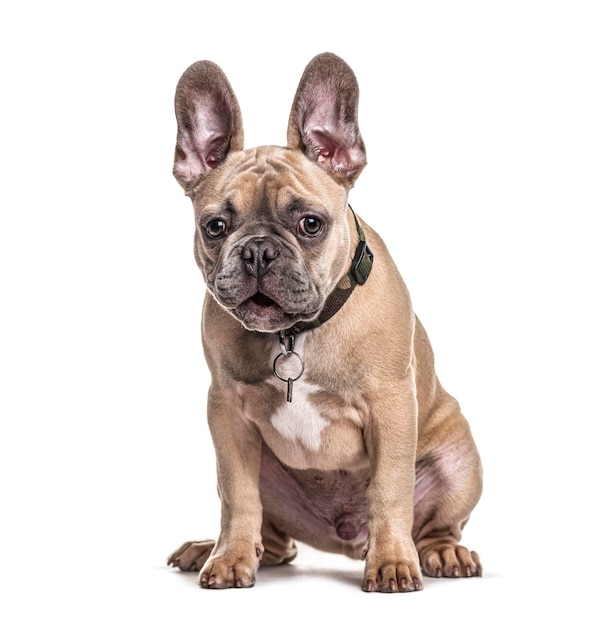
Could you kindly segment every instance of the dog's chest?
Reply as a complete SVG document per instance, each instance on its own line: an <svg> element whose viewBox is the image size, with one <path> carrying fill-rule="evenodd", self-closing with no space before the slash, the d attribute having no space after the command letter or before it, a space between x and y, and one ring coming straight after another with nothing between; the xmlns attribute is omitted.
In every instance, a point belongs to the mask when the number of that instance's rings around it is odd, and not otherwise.
<svg viewBox="0 0 597 626"><path fill-rule="evenodd" d="M321 415L316 402L316 395L320 388L305 381L298 381L292 384L292 390L291 401L287 401L276 409L269 420L272 427L279 435L292 442L299 443L312 452L317 452L321 449L324 432L330 421ZM288 394L288 383L275 380L274 385L283 393Z"/></svg>
<svg viewBox="0 0 597 626"><path fill-rule="evenodd" d="M303 359L304 343L304 337L300 336L290 344L282 343L271 352L272 373L269 382L274 387L279 398L283 397L287 400L282 403L276 403L273 411L269 418L269 424L276 433L287 441L300 445L312 452L318 452L321 448L323 434L330 421L322 416L317 404L317 395L321 388L307 380L308 374L308 358L306 366Z"/></svg>
<svg viewBox="0 0 597 626"><path fill-rule="evenodd" d="M284 386L273 382L270 388L279 397L284 397L284 402L278 402L260 426L263 437L269 447L282 462L291 467L304 469L313 468L324 470L335 470L355 467L368 462L362 434L362 425L356 410L311 381L301 380L295 382L291 402L286 402Z"/></svg>
<svg viewBox="0 0 597 626"><path fill-rule="evenodd" d="M275 348L271 355L271 375L259 385L247 390L252 400L244 403L248 415L258 426L267 445L284 463L297 468L317 467L323 469L334 469L350 467L365 460L366 454L362 437L362 422L356 409L329 384L325 384L324 377L315 375L316 368L314 359L321 358L312 350L303 349L303 341L297 341L294 355L279 358L280 350ZM291 377L291 394L287 393Z"/></svg>

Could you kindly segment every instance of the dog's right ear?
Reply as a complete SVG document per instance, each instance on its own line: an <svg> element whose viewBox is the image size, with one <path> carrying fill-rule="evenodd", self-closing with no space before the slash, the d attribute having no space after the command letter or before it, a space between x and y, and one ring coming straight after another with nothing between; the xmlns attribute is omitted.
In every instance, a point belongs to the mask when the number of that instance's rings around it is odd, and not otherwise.
<svg viewBox="0 0 597 626"><path fill-rule="evenodd" d="M175 111L178 127L173 173L176 179L187 192L207 173L224 161L230 151L242 150L244 139L241 112L235 95L224 73L215 63L208 61L199 61L190 66L182 75L177 86L175 98Z"/></svg>

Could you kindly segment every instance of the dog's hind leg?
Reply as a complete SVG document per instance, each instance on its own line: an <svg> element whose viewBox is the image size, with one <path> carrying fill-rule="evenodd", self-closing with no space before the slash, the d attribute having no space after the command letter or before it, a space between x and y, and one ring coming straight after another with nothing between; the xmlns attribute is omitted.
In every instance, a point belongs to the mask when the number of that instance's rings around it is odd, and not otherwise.
<svg viewBox="0 0 597 626"><path fill-rule="evenodd" d="M277 530L269 520L264 519L262 527L262 540L264 551L261 561L261 565L277 565L286 564L292 561L296 556L298 551L294 540L288 535Z"/></svg>
<svg viewBox="0 0 597 626"><path fill-rule="evenodd" d="M425 575L435 577L460 577L481 576L482 570L478 555L459 544L463 528L468 520L470 513L480 497L481 491L481 467L479 457L471 440L466 435L463 440L433 451L419 460L416 467L415 512L413 536L420 560L422 570Z"/></svg>

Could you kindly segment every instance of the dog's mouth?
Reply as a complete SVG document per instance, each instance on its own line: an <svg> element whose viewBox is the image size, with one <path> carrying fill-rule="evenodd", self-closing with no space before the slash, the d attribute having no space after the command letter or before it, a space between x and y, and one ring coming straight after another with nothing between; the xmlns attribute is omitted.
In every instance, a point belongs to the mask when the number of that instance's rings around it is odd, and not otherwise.
<svg viewBox="0 0 597 626"><path fill-rule="evenodd" d="M274 306L278 306L276 302L261 292L258 292L250 298L248 300L258 307L266 309Z"/></svg>
<svg viewBox="0 0 597 626"><path fill-rule="evenodd" d="M275 332L286 327L292 323L292 316L288 315L282 306L270 297L258 291L232 310L233 315L239 319L247 329L265 332Z"/></svg>

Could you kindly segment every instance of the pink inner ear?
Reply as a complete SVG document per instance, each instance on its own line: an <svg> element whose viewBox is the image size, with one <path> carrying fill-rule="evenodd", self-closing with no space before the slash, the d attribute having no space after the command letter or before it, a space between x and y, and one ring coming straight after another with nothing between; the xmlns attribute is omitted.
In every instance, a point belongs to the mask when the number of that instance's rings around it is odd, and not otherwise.
<svg viewBox="0 0 597 626"><path fill-rule="evenodd" d="M317 163L323 168L350 173L358 169L364 164L364 159L360 150L350 149L354 147L354 142L349 138L335 136L323 127L311 127L306 131L312 142L312 148L317 160Z"/></svg>
<svg viewBox="0 0 597 626"><path fill-rule="evenodd" d="M174 172L184 181L189 182L198 176L205 173L208 169L213 169L217 167L221 160L223 155L223 145L227 138L225 135L205 131L201 134L199 130L195 136L190 136L184 133L177 144ZM197 135L204 135L200 140Z"/></svg>
<svg viewBox="0 0 597 626"><path fill-rule="evenodd" d="M212 93L206 92L196 94L193 109L193 115L186 119L186 123L179 125L179 134L175 158L174 173L178 178L187 183L201 176L211 169L215 169L223 160L229 151L232 131L231 113L222 107Z"/></svg>
<svg viewBox="0 0 597 626"><path fill-rule="evenodd" d="M191 140L194 150L204 165L213 169L217 166L226 147L225 143L230 139L229 119L221 114L217 103L211 94L204 94L203 98L198 99L195 109L195 132Z"/></svg>

